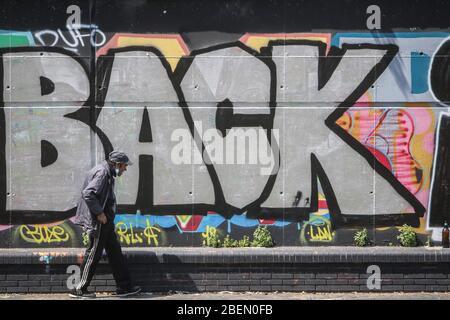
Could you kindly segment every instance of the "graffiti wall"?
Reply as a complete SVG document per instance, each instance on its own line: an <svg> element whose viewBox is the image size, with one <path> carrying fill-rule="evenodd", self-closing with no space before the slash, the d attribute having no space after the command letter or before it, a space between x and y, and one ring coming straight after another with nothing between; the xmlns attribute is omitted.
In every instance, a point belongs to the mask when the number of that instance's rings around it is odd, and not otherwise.
<svg viewBox="0 0 450 320"><path fill-rule="evenodd" d="M202 246L202 239L212 230L238 239L251 234L259 224L268 226L278 246L350 245L355 232L366 227L377 246L396 242L397 227L407 223L415 228L423 242L429 237L439 242L443 221L449 218L448 181L450 77L450 24L442 12L448 12L450 4L417 3L406 13L403 1L380 2L378 17L367 11L368 2L273 1L266 3L247 1L38 1L7 1L1 5L7 21L0 25L0 85L3 91L0 112L0 247L81 247L86 240L79 227L72 223L81 186L87 171L114 149L126 152L135 163L116 182L118 212L115 222L118 237L124 246ZM369 20L379 19L379 28L369 28ZM341 14L342 21L330 18Z"/></svg>

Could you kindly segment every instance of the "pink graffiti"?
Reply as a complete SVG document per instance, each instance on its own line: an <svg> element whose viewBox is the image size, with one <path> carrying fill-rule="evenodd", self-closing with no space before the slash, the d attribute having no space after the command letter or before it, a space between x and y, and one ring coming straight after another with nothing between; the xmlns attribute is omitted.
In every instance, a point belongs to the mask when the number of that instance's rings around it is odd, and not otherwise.
<svg viewBox="0 0 450 320"><path fill-rule="evenodd" d="M413 194L417 193L420 189L423 181L422 177L423 171L419 163L412 157L410 147L411 139L415 131L415 127L414 120L410 113L403 109L378 109L360 108L359 107L348 110L346 117L351 119L348 120L352 125L345 128L372 152L379 162L389 169L400 182Z"/></svg>

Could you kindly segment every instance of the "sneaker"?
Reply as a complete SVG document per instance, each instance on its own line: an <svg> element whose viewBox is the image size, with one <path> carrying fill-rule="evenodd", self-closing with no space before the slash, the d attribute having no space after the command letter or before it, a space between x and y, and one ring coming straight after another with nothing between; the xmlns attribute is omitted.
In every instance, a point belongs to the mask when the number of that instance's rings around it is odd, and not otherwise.
<svg viewBox="0 0 450 320"><path fill-rule="evenodd" d="M80 290L75 289L70 292L69 296L73 298L86 299L92 298L96 298L96 297L95 293L91 292L84 290L86 291Z"/></svg>
<svg viewBox="0 0 450 320"><path fill-rule="evenodd" d="M125 289L118 288L116 291L115 296L124 297L135 295L141 292L142 289L141 288L137 286L135 286Z"/></svg>

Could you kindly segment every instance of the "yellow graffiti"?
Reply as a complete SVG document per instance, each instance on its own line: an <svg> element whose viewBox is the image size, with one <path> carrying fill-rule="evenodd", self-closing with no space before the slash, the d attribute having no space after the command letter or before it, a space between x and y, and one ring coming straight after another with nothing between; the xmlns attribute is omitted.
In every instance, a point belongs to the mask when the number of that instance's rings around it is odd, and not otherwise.
<svg viewBox="0 0 450 320"><path fill-rule="evenodd" d="M309 232L310 240L313 241L332 241L333 239L333 234L331 231L330 225L328 224L324 224L326 225L319 225L313 226L315 225L309 225ZM314 230L315 228L316 232Z"/></svg>
<svg viewBox="0 0 450 320"><path fill-rule="evenodd" d="M217 234L217 229L208 225L206 227L206 231L201 233L201 235L203 239L214 238Z"/></svg>
<svg viewBox="0 0 450 320"><path fill-rule="evenodd" d="M335 233L332 229L331 223L330 223L329 219L319 214L320 209L318 213L310 217L310 220L308 221L302 226L300 234L300 240L307 243L310 242L330 242L334 241ZM321 196L319 193L319 200Z"/></svg>
<svg viewBox="0 0 450 320"><path fill-rule="evenodd" d="M124 222L120 222L116 224L116 232L119 237L119 241L128 245L133 244L143 244L145 239L148 245L152 245L152 242L156 246L160 245L159 244L158 236L162 229L150 225L148 218L146 221L146 228L139 232L134 229L131 223L128 225Z"/></svg>
<svg viewBox="0 0 450 320"><path fill-rule="evenodd" d="M69 240L70 236L64 228L60 226L45 226L33 225L35 226L22 225L19 229L20 235L23 240L27 242L38 244L45 243L65 242Z"/></svg>
<svg viewBox="0 0 450 320"><path fill-rule="evenodd" d="M147 244L150 245L152 239L156 247L157 246L159 245L158 239L158 235L161 231L159 228L150 226L149 222L150 221L146 220L147 227L144 230L144 234L147 239Z"/></svg>
<svg viewBox="0 0 450 320"><path fill-rule="evenodd" d="M182 57L189 54L189 50L183 39L180 35L170 34L161 35L151 34L132 34L118 33L113 36L107 44L97 51L97 55L106 55L108 50L112 48L117 48L135 46L146 46L153 47L161 51L162 56L166 58L170 66L172 71L174 71L178 63Z"/></svg>
<svg viewBox="0 0 450 320"><path fill-rule="evenodd" d="M262 47L268 47L269 41L278 40L289 40L293 39L298 40L304 40L319 41L323 42L327 44L327 51L332 38L330 33L278 33L257 34L247 33L239 40L248 46L260 52Z"/></svg>

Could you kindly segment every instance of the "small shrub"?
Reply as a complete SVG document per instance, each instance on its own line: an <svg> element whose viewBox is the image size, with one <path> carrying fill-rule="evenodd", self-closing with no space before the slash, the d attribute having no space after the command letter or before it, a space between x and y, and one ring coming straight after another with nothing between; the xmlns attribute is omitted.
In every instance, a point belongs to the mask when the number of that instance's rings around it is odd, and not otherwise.
<svg viewBox="0 0 450 320"><path fill-rule="evenodd" d="M272 238L271 234L267 227L268 226L259 226L254 232L253 237L252 246L259 247L272 247L274 246L274 242Z"/></svg>
<svg viewBox="0 0 450 320"><path fill-rule="evenodd" d="M273 247L275 243L273 240L270 232L266 226L260 226L255 230L253 236L254 238L252 242L249 237L245 235L241 240L232 239L228 233L224 238L222 242L220 239L218 229L208 226L206 232L202 233L203 241L204 246L217 248L222 247L232 248L237 247Z"/></svg>
<svg viewBox="0 0 450 320"><path fill-rule="evenodd" d="M238 247L239 245L238 241L231 238L229 234L224 238L223 242L223 246L229 248Z"/></svg>
<svg viewBox="0 0 450 320"><path fill-rule="evenodd" d="M397 237L400 243L403 247L415 247L417 244L417 239L416 234L412 227L406 224L399 228L400 233Z"/></svg>
<svg viewBox="0 0 450 320"><path fill-rule="evenodd" d="M83 244L84 246L88 246L89 244L89 237L87 232L83 232L82 234L82 238Z"/></svg>
<svg viewBox="0 0 450 320"><path fill-rule="evenodd" d="M243 238L242 239L238 241L238 246L241 247L250 247L252 244L248 236L243 236Z"/></svg>
<svg viewBox="0 0 450 320"><path fill-rule="evenodd" d="M370 245L370 241L368 236L368 232L366 228L355 233L354 238L354 239L356 246L362 247Z"/></svg>
<svg viewBox="0 0 450 320"><path fill-rule="evenodd" d="M203 235L203 244L204 246L217 248L222 246L221 241L219 238L219 235L216 229L214 228L208 228L206 234L207 235Z"/></svg>
<svg viewBox="0 0 450 320"><path fill-rule="evenodd" d="M432 247L434 246L433 241L431 237L431 236L428 235L427 237L426 246L428 247Z"/></svg>

